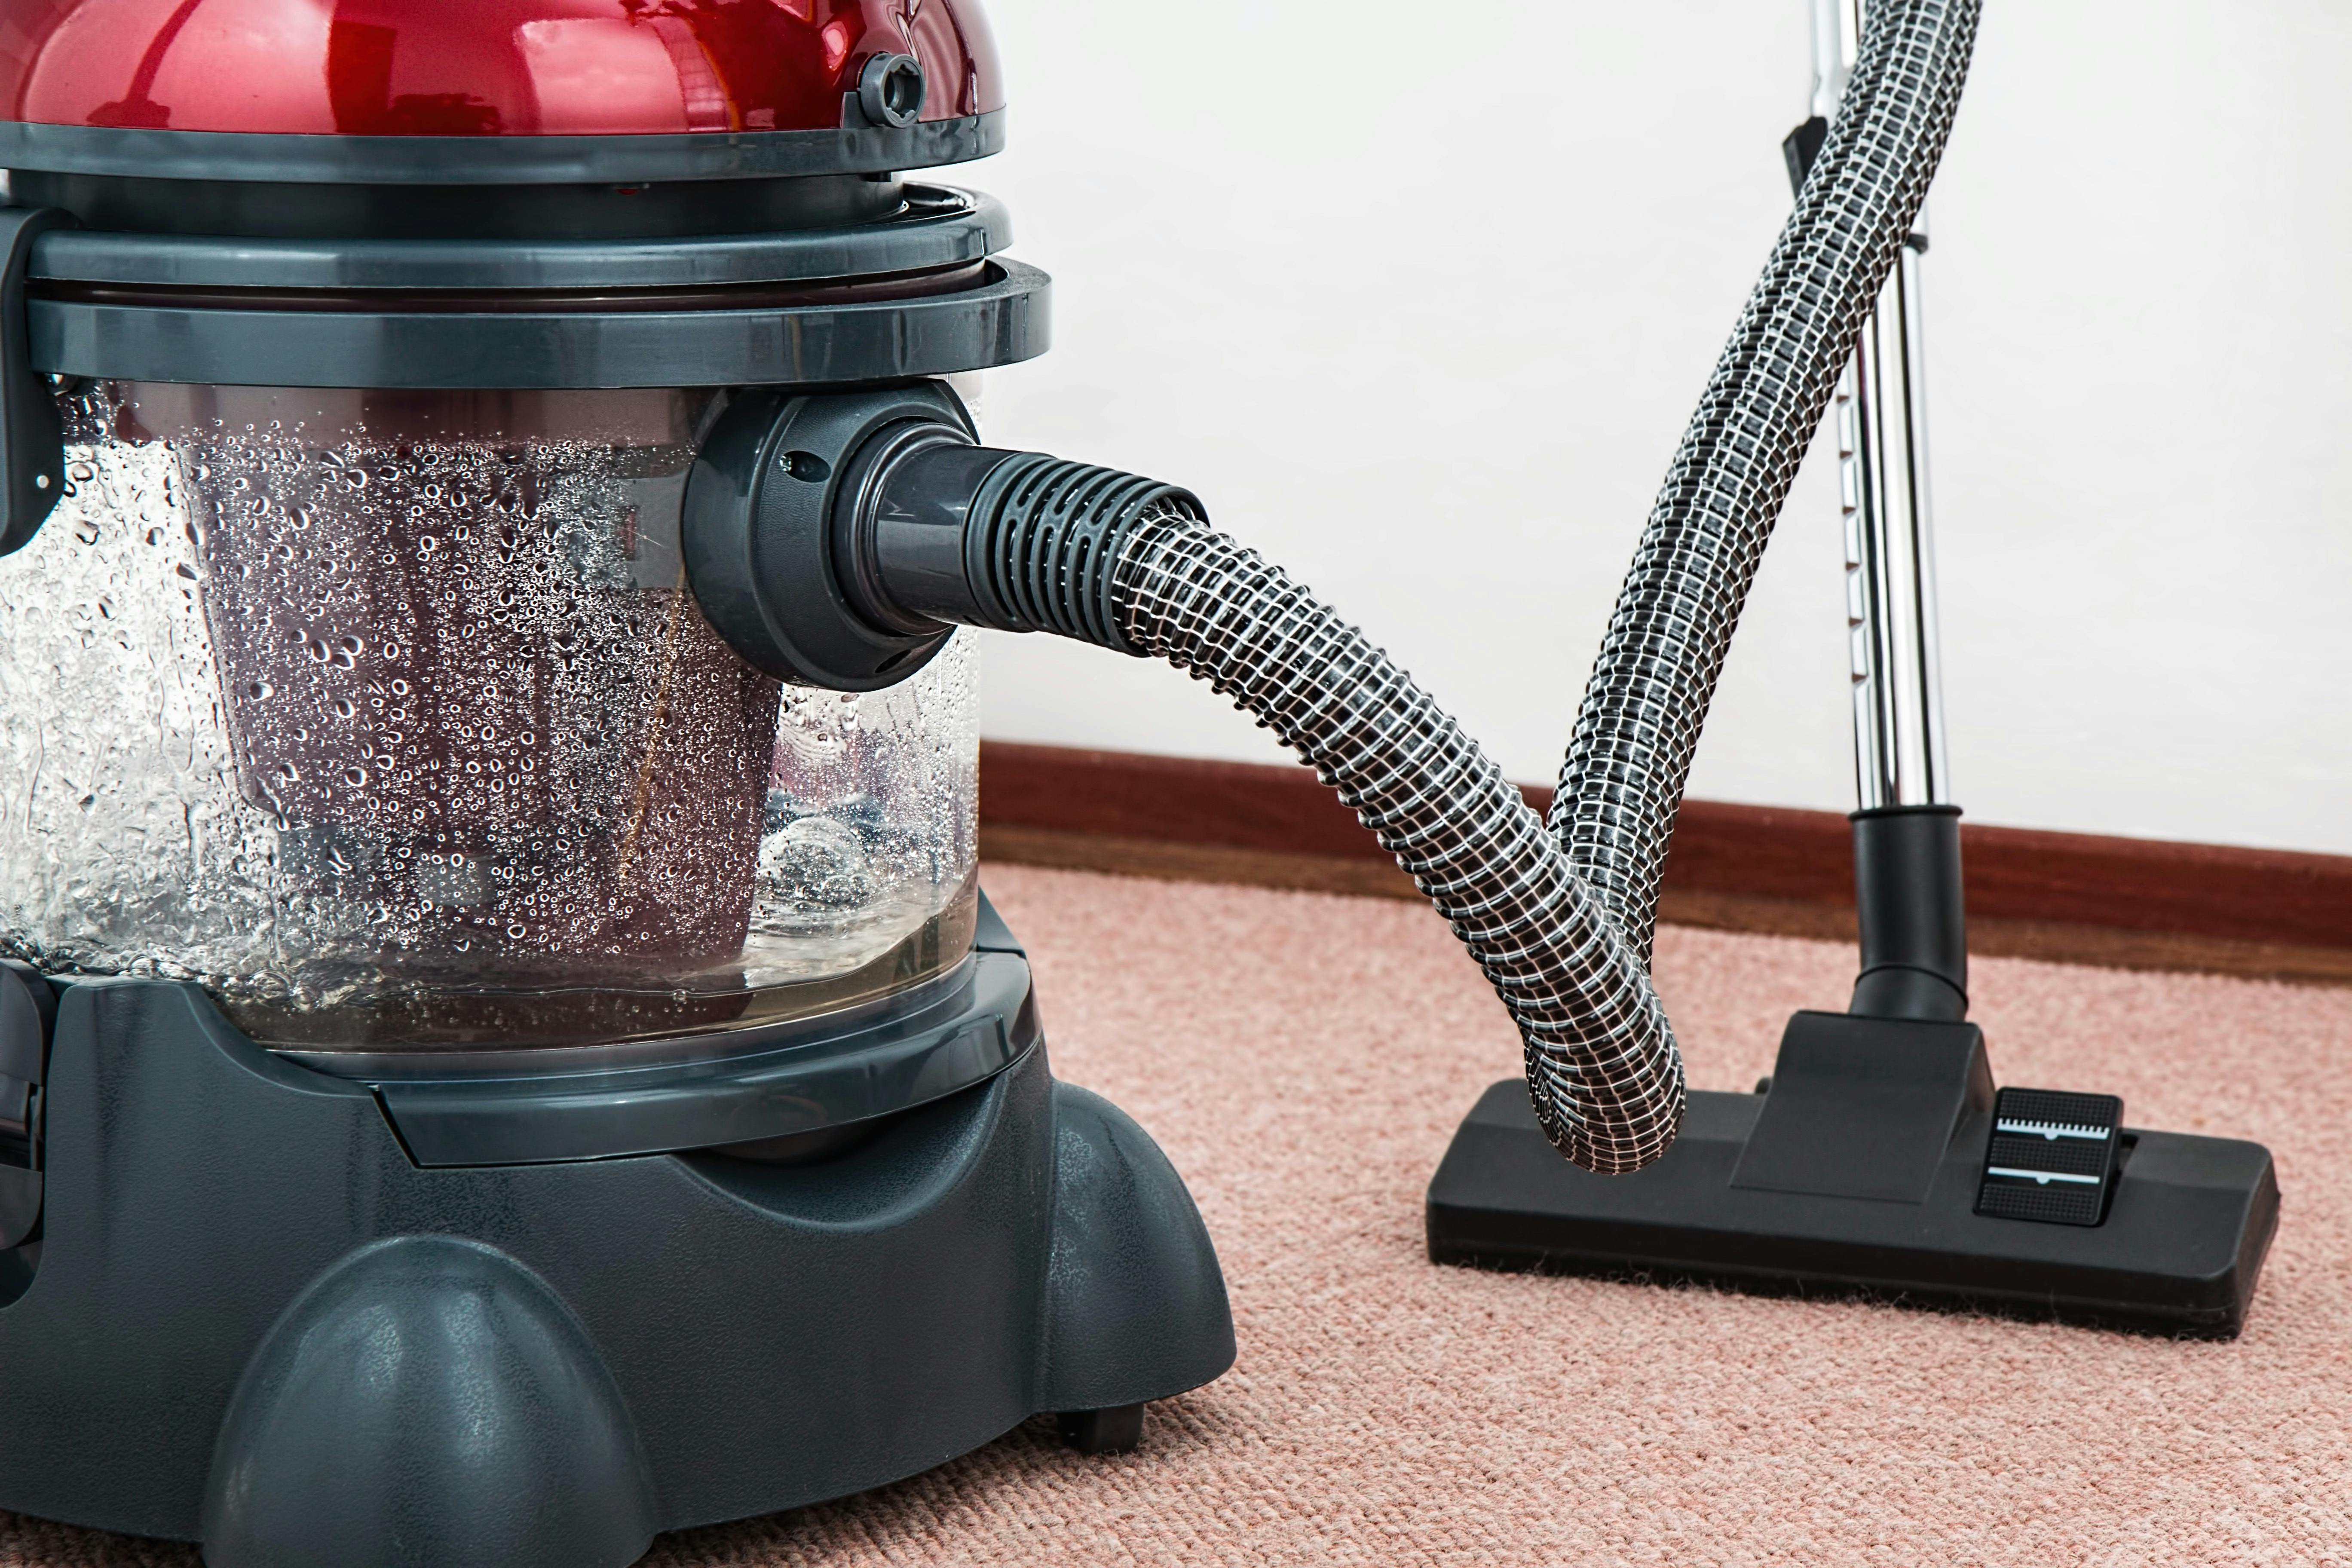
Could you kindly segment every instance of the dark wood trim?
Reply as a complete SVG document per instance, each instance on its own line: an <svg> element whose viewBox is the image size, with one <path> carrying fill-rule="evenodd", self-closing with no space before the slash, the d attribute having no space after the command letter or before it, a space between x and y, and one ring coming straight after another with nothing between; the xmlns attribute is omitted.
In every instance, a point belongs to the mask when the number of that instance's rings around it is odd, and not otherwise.
<svg viewBox="0 0 2352 1568"><path fill-rule="evenodd" d="M2313 981L2352 982L2352 858L1963 825L1973 951L2127 967L2198 970ZM1000 859L1193 880L1226 880L1363 895L1416 897L1411 884L1307 769L988 742L982 749L982 854ZM1661 918L1678 923L1852 940L1851 840L1846 818L1835 814L1688 800L1680 816L1662 893ZM1531 805L1547 807L1550 791L1527 786Z"/></svg>

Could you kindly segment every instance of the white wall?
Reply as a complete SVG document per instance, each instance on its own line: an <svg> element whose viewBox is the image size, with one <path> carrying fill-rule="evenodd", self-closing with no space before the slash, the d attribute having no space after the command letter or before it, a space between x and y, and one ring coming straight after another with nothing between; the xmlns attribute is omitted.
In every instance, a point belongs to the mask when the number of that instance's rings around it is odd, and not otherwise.
<svg viewBox="0 0 2352 1568"><path fill-rule="evenodd" d="M1055 350L990 376L984 414L992 439L1139 469L1198 489L1221 525L1264 548L1379 638L1523 780L1551 776L1619 579L1669 455L1790 202L1778 146L1808 89L1804 0L1496 1L1479 6L1265 0L992 0L1011 89L1013 151L961 176L1011 203L1021 255L1055 274ZM1948 716L1958 797L1979 821L2352 852L2352 8L2336 0L1993 0L1935 200L1927 299ZM1691 784L1705 797L1847 809L1852 791L1833 455L1817 443L1756 589ZM1163 668L1044 638L992 637L986 652L986 731L993 737L1247 759L1285 755L1213 695Z"/></svg>

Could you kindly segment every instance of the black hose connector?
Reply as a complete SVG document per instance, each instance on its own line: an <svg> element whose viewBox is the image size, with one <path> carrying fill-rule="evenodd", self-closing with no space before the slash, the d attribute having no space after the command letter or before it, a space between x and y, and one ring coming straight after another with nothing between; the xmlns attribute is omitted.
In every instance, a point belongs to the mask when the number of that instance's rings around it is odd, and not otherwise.
<svg viewBox="0 0 2352 1568"><path fill-rule="evenodd" d="M835 556L833 521L845 495L856 495L866 476L856 460L871 447L887 448L916 432L970 445L969 416L944 383L928 382L869 392L798 395L766 388L738 392L705 439L685 489L679 537L688 578L704 617L746 661L785 682L844 691L878 690L913 675L943 647L951 628L939 622L889 623L856 612L839 585L848 570Z"/></svg>
<svg viewBox="0 0 2352 1568"><path fill-rule="evenodd" d="M1112 602L1112 570L1129 537L1140 523L1173 510L1198 518L1201 505L1190 492L1160 481L1044 455L962 445L942 436L901 441L878 459L874 478L835 514L836 556L854 567L845 590L858 608L883 624L953 623L1018 632L1046 631L1139 657L1122 632Z"/></svg>
<svg viewBox="0 0 2352 1568"><path fill-rule="evenodd" d="M908 678L936 654L955 625L1053 633L1142 657L1123 634L1112 600L1112 571L1133 531L1153 518L1202 515L1196 498L1173 485L1040 454L977 446L967 412L944 383L924 382L894 388L797 396L762 389L740 393L706 439L685 493L680 536L688 577L705 617L747 661L788 682L846 691L874 690Z"/></svg>
<svg viewBox="0 0 2352 1568"><path fill-rule="evenodd" d="M1853 814L1861 971L1851 1000L1849 1014L1874 1017L1958 1022L1967 1016L1967 942L1958 807L1935 805L1884 808Z"/></svg>

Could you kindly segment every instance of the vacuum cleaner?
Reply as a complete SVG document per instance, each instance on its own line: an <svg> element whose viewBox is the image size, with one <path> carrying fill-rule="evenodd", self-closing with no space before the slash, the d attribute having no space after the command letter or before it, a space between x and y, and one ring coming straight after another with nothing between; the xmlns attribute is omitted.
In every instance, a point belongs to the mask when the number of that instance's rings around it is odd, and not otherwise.
<svg viewBox="0 0 2352 1568"><path fill-rule="evenodd" d="M988 197L907 177L1002 145L999 68L976 0L360 0L276 12L0 0L0 1508L202 1544L211 1564L624 1564L657 1531L785 1509L915 1474L1048 1412L1083 1450L1132 1445L1149 1404L1218 1377L1235 1352L1216 1258L1181 1179L1132 1121L1051 1075L1028 964L977 888L972 626L1050 633L1173 664L1223 690L1310 763L1419 883L1496 986L1525 1041L1526 1083L1482 1107L1437 1179L1433 1250L1516 1263L1689 1262L1687 1237L1828 1275L1823 1251L2096 1275L2099 1247L2143 1258L2157 1230L2267 1235L2268 1162L2239 1189L2227 1147L2103 1127L2096 1224L1948 1206L1990 1135L2002 1169L2063 1175L2101 1113L2074 1100L1991 1105L1981 1043L1939 995L1899 921L1867 1007L1793 1028L1769 1096L1691 1095L1648 969L1659 872L1689 761L1741 602L1796 467L1914 226L1966 75L1976 0L1881 0L1785 228L1678 453L1596 665L1550 822L1381 650L1165 482L984 443L957 377L1045 351L1048 279L1005 257L1006 216ZM1869 833L1870 852L1933 857L1948 811Z"/></svg>
<svg viewBox="0 0 2352 1568"><path fill-rule="evenodd" d="M626 1564L661 1531L771 1512L917 1474L1047 1412L1081 1450L1132 1447L1149 1403L1217 1377L1235 1352L1216 1256L1183 1184L1148 1135L1105 1100L1053 1079L1027 960L976 885L976 673L969 638L847 635L831 608L756 633L712 541L745 512L845 481L817 452L911 418L972 429L948 377L1027 359L1047 347L1048 279L1011 260L999 203L908 175L1002 146L1000 68L971 0L638 4L638 0L360 0L304 8L10 0L1 6L0 216L0 1507L116 1531L200 1541L214 1567Z"/></svg>

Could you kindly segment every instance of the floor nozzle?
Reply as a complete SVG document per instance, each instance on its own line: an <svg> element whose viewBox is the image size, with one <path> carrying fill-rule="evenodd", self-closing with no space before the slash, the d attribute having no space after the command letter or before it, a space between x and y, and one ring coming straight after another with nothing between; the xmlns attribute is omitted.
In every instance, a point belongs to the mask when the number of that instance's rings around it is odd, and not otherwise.
<svg viewBox="0 0 2352 1568"><path fill-rule="evenodd" d="M2269 1152L2254 1142L2123 1128L2115 1097L1993 1089L1982 1037L1974 1025L1800 1012L1790 1021L1771 1076L1757 1093L1691 1092L1680 1137L1656 1163L1624 1176L1597 1176L1562 1162L1539 1131L1521 1082L1493 1085L1462 1125L1427 1191L1428 1253L1436 1262L1734 1288L1764 1293L1930 1303L2179 1335L2228 1338L2240 1331L2276 1224L2279 1196Z"/></svg>
<svg viewBox="0 0 2352 1568"><path fill-rule="evenodd" d="M1624 1176L1596 1176L1560 1161L1538 1129L1522 1084L1496 1084L1462 1125L1428 1190L1427 1246L1436 1262L1721 1285L1762 1292L1927 1301L2178 1334L2227 1338L2239 1332L2276 1223L2278 1193L2269 1152L2253 1142L2125 1129L2116 1097L1996 1087L1982 1033L1966 1017L1966 958L1957 809L1937 805L1855 813L1856 888L1863 968L1850 1013L1798 1012L1787 1026L1772 1071L1749 1093L1691 1092L1679 1138L1657 1162Z"/></svg>

